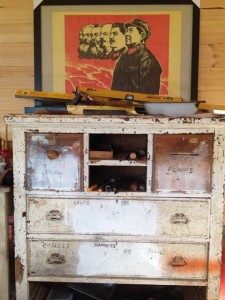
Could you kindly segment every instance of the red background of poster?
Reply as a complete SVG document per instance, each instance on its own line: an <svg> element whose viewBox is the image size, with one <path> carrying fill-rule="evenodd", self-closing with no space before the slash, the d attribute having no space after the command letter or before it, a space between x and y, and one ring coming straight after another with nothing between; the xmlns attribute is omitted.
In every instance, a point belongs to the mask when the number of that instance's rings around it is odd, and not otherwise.
<svg viewBox="0 0 225 300"><path fill-rule="evenodd" d="M162 67L161 83L160 94L168 94L168 79L169 57L169 14L163 14L133 15L125 14L123 15L66 15L64 21L65 19L65 58L66 80L66 84L65 88L67 93L72 93L78 86L102 89L110 89L111 85L113 70L116 62L109 59L80 59L78 54L79 40L79 32L86 24L99 24L114 23L118 22L125 23L129 22L136 18L141 19L148 23L151 32L151 36L146 43L147 48L153 53L160 63Z"/></svg>

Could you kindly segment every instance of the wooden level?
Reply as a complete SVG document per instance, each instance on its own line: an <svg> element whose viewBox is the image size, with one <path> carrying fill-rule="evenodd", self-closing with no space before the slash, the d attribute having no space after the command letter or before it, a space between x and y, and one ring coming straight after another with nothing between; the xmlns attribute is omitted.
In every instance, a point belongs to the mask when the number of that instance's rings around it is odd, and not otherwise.
<svg viewBox="0 0 225 300"><path fill-rule="evenodd" d="M35 91L25 90L16 90L15 97L18 98L34 99L41 100L51 100L58 101L56 100L63 102L61 101L69 102L74 100L74 94L53 93L49 92Z"/></svg>
<svg viewBox="0 0 225 300"><path fill-rule="evenodd" d="M145 94L130 92L117 91L113 90L96 89L80 87L79 86L78 90L92 97L98 96L99 97L106 97L119 99L126 100L131 100L143 102L183 102L183 99L179 97L174 97L161 95Z"/></svg>
<svg viewBox="0 0 225 300"><path fill-rule="evenodd" d="M213 111L216 110L225 110L225 104L216 104L204 103L200 103L198 109L201 110Z"/></svg>
<svg viewBox="0 0 225 300"><path fill-rule="evenodd" d="M93 98L94 101L108 101L111 99L123 100L127 101L128 100L136 102L181 102L184 100L178 97L174 97L157 95L134 93L125 92L109 90L98 89L86 88L81 87L76 90L82 96L89 97L89 99ZM71 102L75 100L75 95L73 94L54 93L48 92L37 91L21 90L17 90L14 97L21 98L33 99L44 100L51 100L58 101Z"/></svg>
<svg viewBox="0 0 225 300"><path fill-rule="evenodd" d="M114 107L128 108L129 113L134 113L134 106L138 107L142 107L144 102L160 102L164 103L171 102L183 102L182 98L165 96L159 95L141 94L137 93L129 93L117 91L86 88L80 87L78 91L83 96L87 97L87 99L80 102L83 104L89 104L93 107L96 105L98 110L101 105L100 111L105 106L104 110ZM80 114L85 109L84 106L80 109L75 109L75 105L71 105L75 98L74 94L53 93L49 92L36 91L22 90L16 90L15 97L19 98L36 99L43 100L58 101L65 102L69 108L71 113L75 112ZM225 110L225 104L213 104L201 102L198 108L200 110L212 111L217 110ZM88 108L93 110L95 109L90 107Z"/></svg>

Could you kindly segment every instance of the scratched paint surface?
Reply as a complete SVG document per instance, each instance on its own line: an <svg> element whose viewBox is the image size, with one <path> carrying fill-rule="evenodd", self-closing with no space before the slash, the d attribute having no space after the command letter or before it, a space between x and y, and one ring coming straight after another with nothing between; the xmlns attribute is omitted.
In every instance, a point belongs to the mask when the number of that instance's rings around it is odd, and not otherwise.
<svg viewBox="0 0 225 300"><path fill-rule="evenodd" d="M146 243L110 242L83 242L41 241L30 241L30 274L37 275L61 275L94 276L131 276L140 276L152 278L194 278L202 279L206 278L207 252L207 247L203 244L193 245L168 244ZM183 263L182 267L176 264L176 258L180 258ZM195 266L194 261L202 260L202 265Z"/></svg>
<svg viewBox="0 0 225 300"><path fill-rule="evenodd" d="M154 167L155 167L154 171L153 180L155 184L153 189L156 191L164 190L181 192L188 191L193 191L210 192L211 190L212 155L212 135L166 135L162 136L156 135L155 139L154 158L155 156Z"/></svg>
<svg viewBox="0 0 225 300"><path fill-rule="evenodd" d="M223 206L224 201L225 163L225 116L197 115L188 117L134 116L96 116L22 115L6 117L6 122L13 126L15 230L15 255L17 262L16 290L18 300L30 300L29 293L30 281L41 281L108 282L142 284L177 285L188 286L199 285L207 287L205 300L219 300ZM90 169L94 167L89 158L89 137L96 133L100 134L133 135L138 144L138 134L147 136L147 160L145 164L147 190L142 193L120 193L116 195L104 193L88 192ZM82 175L84 189L67 191L59 189L41 189L25 189L26 185L27 148L25 134L53 135L62 134L66 136L77 134L83 137ZM196 155L191 156L193 165L186 166L186 162L191 163L186 157L171 155L176 164L168 166L170 173L180 173L181 187L175 185L153 191L154 182L153 178L155 165L154 146L154 136L183 135L191 135L193 148L199 150L198 160ZM204 135L206 142L196 146L194 142L199 135ZM201 171L195 177L195 182L190 181L197 166ZM114 166L114 161L104 162L103 166ZM203 159L205 149L208 149L208 158ZM116 166L123 167L123 163L116 160ZM212 135L211 142L206 137ZM101 168L101 160L96 166ZM161 178L161 183L167 180ZM172 154L176 153L173 148Z"/></svg>
<svg viewBox="0 0 225 300"><path fill-rule="evenodd" d="M120 199L109 200L99 199L61 199L31 198L28 203L28 231L31 233L48 233L46 232L59 233L96 234L110 234L160 236L176 236L180 237L207 236L208 232L208 203L204 201L189 202L172 200L168 201L145 201L129 199L124 200Z"/></svg>
<svg viewBox="0 0 225 300"><path fill-rule="evenodd" d="M80 170L80 158L81 138L77 135L67 135L33 134L31 135L27 135L27 153L28 157L27 162L27 181L29 189L70 189L79 190L81 177ZM77 147L79 147L79 152L78 154Z"/></svg>

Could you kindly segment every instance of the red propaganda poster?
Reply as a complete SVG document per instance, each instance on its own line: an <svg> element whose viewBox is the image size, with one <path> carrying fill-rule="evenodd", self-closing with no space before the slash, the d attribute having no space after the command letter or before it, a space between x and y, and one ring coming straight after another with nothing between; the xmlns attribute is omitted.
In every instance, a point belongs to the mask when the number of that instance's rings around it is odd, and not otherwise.
<svg viewBox="0 0 225 300"><path fill-rule="evenodd" d="M149 94L157 94L181 97L185 100L190 101L193 75L192 69L193 65L192 55L193 37L193 11L191 5L139 5L56 5L42 6L40 11L41 15L40 27L37 27L37 33L41 32L41 48L35 47L37 66L36 75L40 71L36 81L40 89L48 91L72 93L78 87L113 90ZM36 33L37 45L40 42Z"/></svg>
<svg viewBox="0 0 225 300"><path fill-rule="evenodd" d="M65 41L65 88L66 92L70 92L74 90L79 86L103 89L107 89L154 94L168 94L169 45L170 19L169 14L164 14L130 15L126 14L120 15L87 15L64 15Z"/></svg>

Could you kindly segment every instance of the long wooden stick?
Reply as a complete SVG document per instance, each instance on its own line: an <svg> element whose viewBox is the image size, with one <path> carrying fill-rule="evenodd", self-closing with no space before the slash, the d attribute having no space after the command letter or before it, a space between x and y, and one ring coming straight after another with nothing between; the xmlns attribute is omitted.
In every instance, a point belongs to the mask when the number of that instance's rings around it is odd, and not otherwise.
<svg viewBox="0 0 225 300"><path fill-rule="evenodd" d="M182 102L183 100L182 98L159 95L143 94L109 90L97 89L87 88L81 87L77 89L80 94L93 99L93 101L103 101L103 99L108 100L112 99L123 100L127 101L128 100L136 102ZM37 91L21 90L17 90L14 97L21 98L47 100L61 101L70 102L74 100L75 96L74 94L67 94L47 92Z"/></svg>

